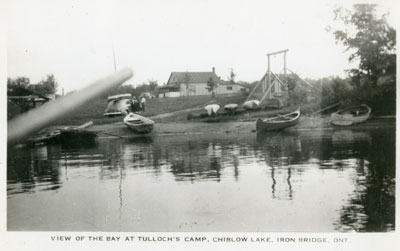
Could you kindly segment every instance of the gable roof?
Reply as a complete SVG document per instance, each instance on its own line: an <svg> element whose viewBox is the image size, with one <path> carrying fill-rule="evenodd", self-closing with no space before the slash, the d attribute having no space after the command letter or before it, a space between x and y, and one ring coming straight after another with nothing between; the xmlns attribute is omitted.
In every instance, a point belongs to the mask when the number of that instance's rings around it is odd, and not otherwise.
<svg viewBox="0 0 400 251"><path fill-rule="evenodd" d="M167 85L172 84L189 83L187 84L196 83L207 83L211 77L215 83L220 83L221 81L219 77L214 73L216 72L172 72L168 80Z"/></svg>

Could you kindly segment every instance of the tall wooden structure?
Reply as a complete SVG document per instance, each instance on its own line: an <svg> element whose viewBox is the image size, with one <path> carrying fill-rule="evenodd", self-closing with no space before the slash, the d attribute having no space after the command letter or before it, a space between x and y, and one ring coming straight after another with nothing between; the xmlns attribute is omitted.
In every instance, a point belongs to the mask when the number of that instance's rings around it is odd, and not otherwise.
<svg viewBox="0 0 400 251"><path fill-rule="evenodd" d="M267 53L267 71L250 93L246 100L246 101L252 98L257 99L262 103L266 99L273 99L275 95L281 95L287 88L285 83L280 79L278 75L273 73L271 70L271 56L278 55L283 55L283 74L286 75L288 69L286 63L286 56L288 49L285 50L277 51L278 52ZM256 93L256 90L260 90L260 91ZM259 96L260 92L262 95L261 97Z"/></svg>

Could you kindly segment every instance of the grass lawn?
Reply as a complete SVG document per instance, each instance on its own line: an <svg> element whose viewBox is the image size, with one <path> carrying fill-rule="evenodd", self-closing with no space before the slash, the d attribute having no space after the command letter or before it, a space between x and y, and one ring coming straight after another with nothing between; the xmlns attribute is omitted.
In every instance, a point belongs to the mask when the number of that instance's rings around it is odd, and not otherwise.
<svg viewBox="0 0 400 251"><path fill-rule="evenodd" d="M198 107L202 107L211 102L215 102L223 106L230 103L242 104L247 96L240 94L234 96L230 95L217 95L214 99L210 96L197 96L185 97L171 98L151 99L146 101L145 112L141 115L147 116L151 116ZM59 120L54 125L80 125L92 120L94 124L106 124L110 123L121 122L123 118L122 116L112 117L114 118L105 117L103 114L107 106L107 99L97 99L77 109L74 113ZM175 121L186 120L187 114L182 114L171 119ZM164 120L160 120L159 122L164 122Z"/></svg>

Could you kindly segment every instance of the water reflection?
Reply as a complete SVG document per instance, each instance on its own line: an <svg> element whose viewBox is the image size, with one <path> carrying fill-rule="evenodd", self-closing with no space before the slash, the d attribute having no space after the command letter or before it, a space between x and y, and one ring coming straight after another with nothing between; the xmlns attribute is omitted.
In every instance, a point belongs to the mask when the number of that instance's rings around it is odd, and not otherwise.
<svg viewBox="0 0 400 251"><path fill-rule="evenodd" d="M127 139L100 139L93 144L76 146L58 145L12 149L8 156L7 183L9 229L18 230L77 230L130 231L346 231L389 231L395 229L395 141L391 130L357 131L347 130L285 132L244 135L203 135L164 137L146 137ZM79 211L69 217L92 219L90 226L74 221L77 226L68 225L68 216L61 217L24 196L30 194L38 201L46 200L49 204L59 196L55 191L69 199L74 206L70 211ZM57 225L38 223L26 215L42 214ZM24 205L26 199L36 207L38 212L28 212ZM315 222L306 221L308 214L320 215L321 221L316 217ZM93 206L94 214L98 211L101 216L86 215L87 209ZM77 207L78 197L83 199L81 205ZM276 218L277 214L282 214L279 223ZM181 220L192 219L189 223ZM233 221L233 217L241 220Z"/></svg>

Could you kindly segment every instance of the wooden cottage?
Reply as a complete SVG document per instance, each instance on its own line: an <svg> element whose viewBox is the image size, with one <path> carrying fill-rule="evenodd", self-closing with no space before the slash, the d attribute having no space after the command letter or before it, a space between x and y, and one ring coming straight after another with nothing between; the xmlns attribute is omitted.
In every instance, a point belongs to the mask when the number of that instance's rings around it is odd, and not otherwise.
<svg viewBox="0 0 400 251"><path fill-rule="evenodd" d="M216 76L215 69L213 66L212 71L208 72L173 72L171 73L166 86L160 87L159 90L160 91L159 97L171 97L188 96L211 95L214 91L214 94L233 94L237 93L248 92L249 88L245 86L221 80L220 76ZM212 81L215 85L215 89L211 92L208 84Z"/></svg>

